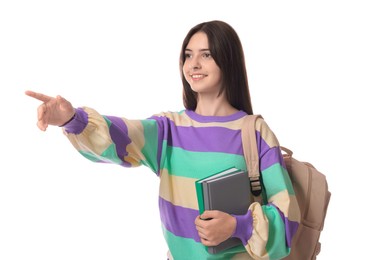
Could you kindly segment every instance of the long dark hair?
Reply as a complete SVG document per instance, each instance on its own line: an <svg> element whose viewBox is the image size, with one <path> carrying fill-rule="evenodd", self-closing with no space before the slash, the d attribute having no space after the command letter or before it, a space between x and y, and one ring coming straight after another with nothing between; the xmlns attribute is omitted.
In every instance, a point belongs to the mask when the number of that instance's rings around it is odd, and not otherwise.
<svg viewBox="0 0 390 260"><path fill-rule="evenodd" d="M239 110L243 110L248 114L253 114L246 69L244 54L241 42L235 30L228 24L222 21L215 20L212 21L201 23L193 27L188 33L183 42L180 55L180 70L183 86L183 102L186 109L195 110L197 105L197 93L192 90L183 73L183 67L185 60L185 50L192 36L198 32L203 32L207 35L210 52L217 65L221 69L222 75L222 88L220 94L225 91L228 102L234 107Z"/></svg>

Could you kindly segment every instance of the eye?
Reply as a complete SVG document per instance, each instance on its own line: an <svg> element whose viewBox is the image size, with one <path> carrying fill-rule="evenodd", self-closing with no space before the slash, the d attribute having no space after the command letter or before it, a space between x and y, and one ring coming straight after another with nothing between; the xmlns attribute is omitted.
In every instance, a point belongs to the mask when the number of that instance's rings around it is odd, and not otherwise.
<svg viewBox="0 0 390 260"><path fill-rule="evenodd" d="M193 55L189 53L185 53L184 56L185 59L191 58L192 56Z"/></svg>
<svg viewBox="0 0 390 260"><path fill-rule="evenodd" d="M206 52L202 54L202 56L203 58L208 59L212 58L211 53Z"/></svg>

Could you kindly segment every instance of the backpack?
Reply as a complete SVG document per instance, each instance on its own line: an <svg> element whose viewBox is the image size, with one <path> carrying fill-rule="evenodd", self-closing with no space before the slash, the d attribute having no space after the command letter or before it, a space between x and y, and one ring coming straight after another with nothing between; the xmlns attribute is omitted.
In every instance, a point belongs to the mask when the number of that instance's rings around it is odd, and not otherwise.
<svg viewBox="0 0 390 260"><path fill-rule="evenodd" d="M282 259L289 260L315 260L321 249L321 245L319 241L321 231L323 230L324 223L331 194L328 188L328 184L325 175L317 170L312 164L294 159L292 151L284 147L280 146L283 153L283 158L295 192L301 214L301 219L297 231L292 240L290 255ZM258 152L256 144L255 123L258 118L262 119L261 115L249 115L244 118L244 124L242 130L242 138L244 155L252 188L252 195L257 196L261 193L262 200L266 202L266 190L262 182L259 165Z"/></svg>

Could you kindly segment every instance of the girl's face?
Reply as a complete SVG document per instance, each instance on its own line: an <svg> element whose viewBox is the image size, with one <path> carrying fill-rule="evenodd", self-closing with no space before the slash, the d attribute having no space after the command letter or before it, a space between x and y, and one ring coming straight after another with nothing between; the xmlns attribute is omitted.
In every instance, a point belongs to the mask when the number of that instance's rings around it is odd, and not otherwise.
<svg viewBox="0 0 390 260"><path fill-rule="evenodd" d="M209 48L207 35L203 32L196 32L191 38L185 50L185 61L183 67L183 73L187 81L193 90L199 94L211 94L217 96L221 88L222 78L221 71L215 62L210 52Z"/></svg>

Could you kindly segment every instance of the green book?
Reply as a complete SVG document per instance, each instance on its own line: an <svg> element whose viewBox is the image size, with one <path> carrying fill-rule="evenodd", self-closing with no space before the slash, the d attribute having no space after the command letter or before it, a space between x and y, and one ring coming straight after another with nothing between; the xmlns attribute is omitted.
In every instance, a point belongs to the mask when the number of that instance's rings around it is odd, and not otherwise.
<svg viewBox="0 0 390 260"><path fill-rule="evenodd" d="M230 214L241 215L246 214L249 207L252 202L251 197L251 192L250 183L247 172L236 168L232 167L199 180L195 182L196 189L199 209L199 213L201 214L206 210L219 210ZM242 244L240 239L236 238L229 238L229 239L216 246L208 247L208 252L214 254L232 247L237 246Z"/></svg>

